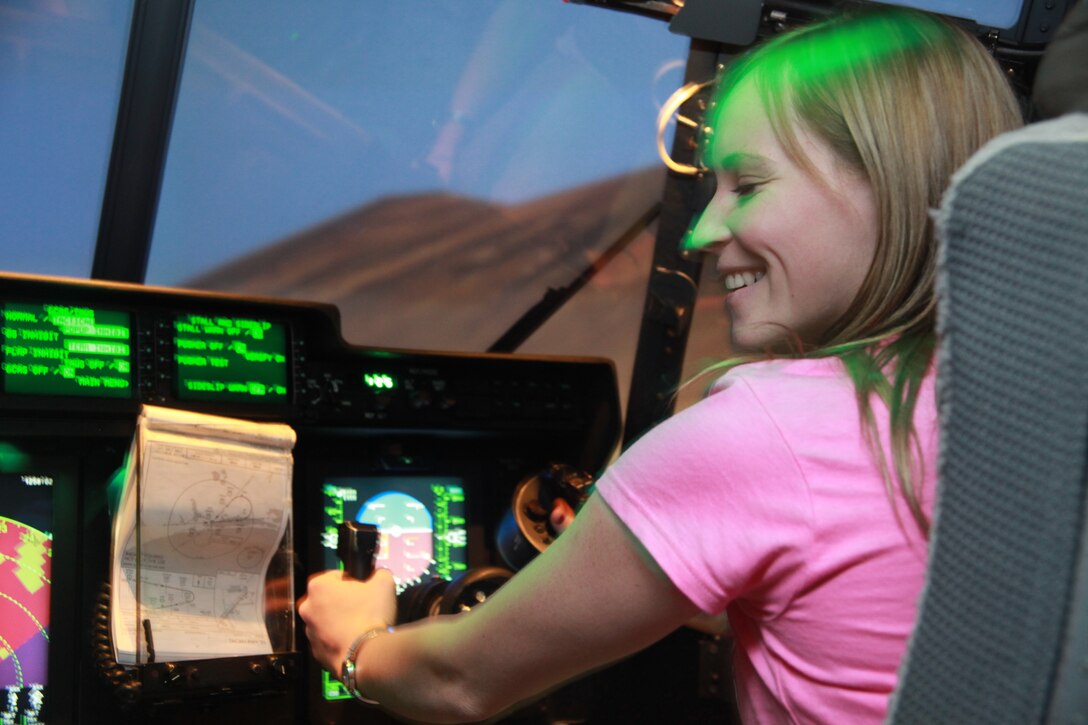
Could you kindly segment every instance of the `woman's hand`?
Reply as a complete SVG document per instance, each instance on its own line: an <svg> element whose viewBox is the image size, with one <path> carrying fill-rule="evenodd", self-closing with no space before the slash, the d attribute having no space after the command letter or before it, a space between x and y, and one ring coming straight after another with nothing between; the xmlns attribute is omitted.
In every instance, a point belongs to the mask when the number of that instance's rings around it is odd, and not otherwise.
<svg viewBox="0 0 1088 725"><path fill-rule="evenodd" d="M397 717L423 722L478 722L487 720L580 675L627 656L662 638L697 612L696 607L675 587L603 501L591 497L566 532L481 605L466 614L426 618L368 641L357 661L356 684L360 691ZM341 572L324 573L310 580L309 593L298 605L315 658L329 671L338 672L349 644L359 635L393 621L395 599L390 574L380 570L365 583L345 579Z"/></svg>
<svg viewBox="0 0 1088 725"><path fill-rule="evenodd" d="M351 642L359 635L372 629L387 627L396 621L396 593L392 574L386 569L377 569L366 582L348 578L343 571L329 571L310 577L306 594L298 601L298 612L306 625L305 629L314 658L329 672L338 673Z"/></svg>

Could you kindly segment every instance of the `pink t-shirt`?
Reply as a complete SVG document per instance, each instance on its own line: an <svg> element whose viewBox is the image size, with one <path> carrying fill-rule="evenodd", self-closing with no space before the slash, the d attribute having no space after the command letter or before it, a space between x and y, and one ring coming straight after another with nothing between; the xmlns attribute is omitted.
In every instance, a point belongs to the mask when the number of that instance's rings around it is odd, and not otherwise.
<svg viewBox="0 0 1088 725"><path fill-rule="evenodd" d="M899 493L893 505L861 427L853 385L838 358L759 362L736 368L723 376L706 399L664 422L637 441L600 479L597 490L679 589L705 613L728 612L736 647L735 673L741 714L748 723L881 723L915 616L926 563L926 543ZM934 493L937 427L933 374L925 379L914 417L922 458L921 492L924 510L931 516ZM885 404L874 399L873 406L888 459Z"/></svg>

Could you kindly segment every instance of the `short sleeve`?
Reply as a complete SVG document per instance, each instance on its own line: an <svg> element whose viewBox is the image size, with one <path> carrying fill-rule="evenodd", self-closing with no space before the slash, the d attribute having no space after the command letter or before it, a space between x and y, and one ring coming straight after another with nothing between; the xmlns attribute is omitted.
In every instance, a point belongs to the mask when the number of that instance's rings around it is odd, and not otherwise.
<svg viewBox="0 0 1088 725"><path fill-rule="evenodd" d="M603 475L596 486L599 494L642 544L678 589L703 611L716 614L736 599L749 599L755 607L766 601L783 607L793 596L781 587L788 587L804 562L804 552L812 537L812 501L800 464L752 388L741 378L657 426L632 445Z"/></svg>

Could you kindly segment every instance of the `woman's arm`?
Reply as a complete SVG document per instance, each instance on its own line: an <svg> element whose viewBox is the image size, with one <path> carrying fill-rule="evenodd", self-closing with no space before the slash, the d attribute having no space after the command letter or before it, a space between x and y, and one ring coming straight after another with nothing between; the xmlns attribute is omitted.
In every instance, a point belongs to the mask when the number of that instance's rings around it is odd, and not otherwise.
<svg viewBox="0 0 1088 725"><path fill-rule="evenodd" d="M684 624L688 627L705 634L724 636L731 635L731 630L727 615L723 612L716 614L708 614L700 612ZM558 534L562 534L574 521L576 514L571 505L561 498L556 498L550 516L550 520L553 528Z"/></svg>
<svg viewBox="0 0 1088 725"><path fill-rule="evenodd" d="M673 585L599 496L592 497L567 531L487 601L467 614L431 619L397 628L397 632L365 641L357 658L357 681L360 692L400 716L435 722L461 722L485 719L561 683L644 648L689 620L698 609ZM308 595L298 604L316 659L335 674L351 641L361 633L392 621L392 580L385 571L365 583L346 581L338 571L312 578Z"/></svg>

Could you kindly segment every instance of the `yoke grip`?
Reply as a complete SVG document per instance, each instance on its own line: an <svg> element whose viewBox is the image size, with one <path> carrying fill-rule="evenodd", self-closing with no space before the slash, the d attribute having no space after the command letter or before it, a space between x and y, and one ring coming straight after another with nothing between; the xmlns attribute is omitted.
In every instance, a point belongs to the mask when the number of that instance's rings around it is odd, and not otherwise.
<svg viewBox="0 0 1088 725"><path fill-rule="evenodd" d="M345 573L352 578L364 581L370 578L374 571L379 547L379 531L377 526L353 521L345 521L340 526L338 533L337 554L343 563Z"/></svg>

